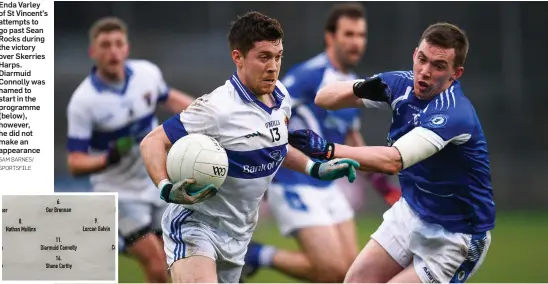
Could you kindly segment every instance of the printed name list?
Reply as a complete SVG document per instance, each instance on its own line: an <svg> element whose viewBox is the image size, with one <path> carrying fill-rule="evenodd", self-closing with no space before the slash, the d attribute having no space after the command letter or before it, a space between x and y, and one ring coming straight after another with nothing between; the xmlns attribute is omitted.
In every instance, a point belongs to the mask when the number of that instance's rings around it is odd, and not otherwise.
<svg viewBox="0 0 548 284"><path fill-rule="evenodd" d="M116 199L114 195L94 195L5 195L2 199L2 219L3 269L2 280L24 281L41 280L59 281L64 280L76 281L87 280L115 280L118 229L116 227Z"/></svg>
<svg viewBox="0 0 548 284"><path fill-rule="evenodd" d="M34 135L33 127L39 127L31 122L40 120L34 119L40 111L40 100L48 100L39 92L47 82L37 70L32 70L31 66L37 61L46 59L45 50L46 38L41 23L49 13L41 8L41 3L29 1L13 2L0 2L0 171L30 171L35 158L40 154L40 145L38 139L33 139Z"/></svg>

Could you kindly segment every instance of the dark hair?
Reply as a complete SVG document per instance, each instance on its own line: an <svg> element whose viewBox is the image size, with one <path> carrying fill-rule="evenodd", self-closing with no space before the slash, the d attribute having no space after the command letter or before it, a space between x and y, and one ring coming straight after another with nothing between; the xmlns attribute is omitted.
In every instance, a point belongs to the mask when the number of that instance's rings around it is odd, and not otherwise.
<svg viewBox="0 0 548 284"><path fill-rule="evenodd" d="M100 34L105 32L120 31L127 34L128 29L124 21L118 18L114 17L106 17L98 20L92 25L89 31L89 40L92 41Z"/></svg>
<svg viewBox="0 0 548 284"><path fill-rule="evenodd" d="M364 6L358 3L340 3L334 5L330 11L327 18L324 29L329 32L336 33L338 20L343 17L348 17L354 19L358 19L362 18L365 19L365 10Z"/></svg>
<svg viewBox="0 0 548 284"><path fill-rule="evenodd" d="M423 33L419 41L419 46L424 39L427 43L447 49L454 48L455 52L454 67L458 67L463 66L466 59L469 47L468 39L464 31L455 25L448 23L435 23L437 24L430 25Z"/></svg>
<svg viewBox="0 0 548 284"><path fill-rule="evenodd" d="M239 50L244 56L247 55L248 51L252 49L255 43L261 41L274 41L283 39L283 31L279 22L275 19L267 16L259 12L253 11L238 17L238 19L232 23L228 35L229 45L231 50Z"/></svg>

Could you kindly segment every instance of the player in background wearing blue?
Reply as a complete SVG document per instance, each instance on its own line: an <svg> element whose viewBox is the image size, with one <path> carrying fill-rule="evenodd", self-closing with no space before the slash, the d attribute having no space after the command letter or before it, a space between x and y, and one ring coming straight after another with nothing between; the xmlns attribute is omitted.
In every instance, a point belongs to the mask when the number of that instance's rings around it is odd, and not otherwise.
<svg viewBox="0 0 548 284"><path fill-rule="evenodd" d="M260 267L270 267L298 279L321 283L332 282L342 282L350 266L359 253L353 209L339 185L332 181L322 181L303 174L282 168L277 173L267 193L267 201L270 209L277 221L282 235L295 237L300 247L300 251L289 251L253 242L249 246L246 257L245 278L252 276ZM359 131L360 125L359 108L331 111L320 108L314 104L316 93L322 86L334 81L352 81L358 78L352 70L359 62L366 48L367 34L367 25L364 8L360 3L334 4L327 18L324 30L326 47L324 52L292 68L282 80L292 97L292 116L289 122L288 130L311 129L329 141L354 146L364 146L365 144ZM374 174L379 191L390 206L402 196L400 190L389 184L385 174Z"/></svg>
<svg viewBox="0 0 548 284"><path fill-rule="evenodd" d="M136 258L142 267L149 283L166 283L169 277L162 247L161 216L166 206L157 194L157 190L150 180L141 159L138 144L158 123L154 113L158 104L162 104L169 110L176 113L186 108L192 102L193 98L174 89L168 88L158 67L150 62L143 60L128 60L129 48L126 25L121 19L108 17L97 20L90 29L90 42L89 53L95 64L90 73L76 89L73 94L67 108L68 130L68 166L71 173L78 176L89 175L93 191L119 192L119 233L123 239L127 252Z"/></svg>
<svg viewBox="0 0 548 284"><path fill-rule="evenodd" d="M173 281L177 283L214 282L235 283L239 281L247 248L258 220L259 206L263 196L280 166L304 173L323 180L331 180L347 176L351 183L355 178L355 167L359 166L354 160L340 159L327 162L315 162L299 151L288 145L288 132L286 122L291 116L291 99L285 87L278 80L283 52L283 31L278 21L257 12L250 12L238 18L231 26L228 37L232 60L236 66L236 72L222 85L209 94L200 97L187 109L180 114L174 116L152 131L141 143L141 153L150 176L158 188L163 200L170 204L163 216L164 246ZM201 186L196 185L193 179L172 182L168 178L166 163L168 149L178 140L190 133L200 133L215 139L226 151L229 161L228 174L223 184L217 189L212 184Z"/></svg>
<svg viewBox="0 0 548 284"><path fill-rule="evenodd" d="M373 282L464 282L479 269L485 258L491 242L490 232L495 226L495 210L487 145L480 121L470 100L465 96L459 79L462 75L469 44L465 33L456 26L448 23L438 23L428 27L423 33L413 54L413 70L382 73L366 79L353 82L337 82L327 85L319 91L315 101L317 105L327 109L340 109L359 106L374 107L385 106L391 108L393 121L389 133L387 147L353 147L337 144L331 144L310 130L300 130L290 134L289 140L292 145L313 157L331 150L333 157L344 156L360 161L360 170L398 174L403 197L384 214L382 223L351 267L344 282L356 283Z"/></svg>

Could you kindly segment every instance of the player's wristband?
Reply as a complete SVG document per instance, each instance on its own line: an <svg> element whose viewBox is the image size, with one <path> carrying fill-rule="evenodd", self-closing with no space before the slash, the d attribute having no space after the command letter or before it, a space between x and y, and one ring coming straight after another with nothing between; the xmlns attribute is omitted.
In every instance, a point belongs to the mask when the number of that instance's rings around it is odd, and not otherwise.
<svg viewBox="0 0 548 284"><path fill-rule="evenodd" d="M354 95L362 99L367 99L375 101L387 101L387 97L385 89L386 89L386 84L382 81L380 77L373 77L371 78L356 80L353 85L353 91Z"/></svg>
<svg viewBox="0 0 548 284"><path fill-rule="evenodd" d="M169 202L169 198L171 190L173 186L173 185L168 179L164 179L158 183L158 187L160 190L161 199L165 201L165 202Z"/></svg>
<svg viewBox="0 0 548 284"><path fill-rule="evenodd" d="M357 79L359 80L355 80L353 86L353 91L354 95L360 98L365 98L366 95L362 89L362 87L365 81L364 79Z"/></svg>
<svg viewBox="0 0 548 284"><path fill-rule="evenodd" d="M121 156L119 152L114 148L110 150L107 155L107 165L111 165L116 164L121 160Z"/></svg>
<svg viewBox="0 0 548 284"><path fill-rule="evenodd" d="M334 158L334 155L335 147L334 143L327 143L326 150L325 158L326 160L330 160Z"/></svg>
<svg viewBox="0 0 548 284"><path fill-rule="evenodd" d="M315 162L311 160L309 160L305 168L307 173L311 176L315 178L320 179L319 174L319 170L321 163L322 162Z"/></svg>

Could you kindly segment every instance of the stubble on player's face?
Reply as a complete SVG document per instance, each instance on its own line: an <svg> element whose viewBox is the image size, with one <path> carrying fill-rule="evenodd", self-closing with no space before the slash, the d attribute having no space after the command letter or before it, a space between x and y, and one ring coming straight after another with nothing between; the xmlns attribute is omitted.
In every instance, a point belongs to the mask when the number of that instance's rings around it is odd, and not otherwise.
<svg viewBox="0 0 548 284"><path fill-rule="evenodd" d="M281 40L277 40L275 41L261 41L254 44L253 48L248 51L244 61L244 69L246 69L246 75L249 80L245 80L250 83L249 87L254 94L258 95L269 94L273 93L278 79L281 67L281 63L283 52L283 45Z"/></svg>
<svg viewBox="0 0 548 284"><path fill-rule="evenodd" d="M413 56L414 90L415 94L420 97L429 97L434 96L441 92L453 82L450 79L455 75L455 71L453 67L455 56L455 50L452 48L444 48L422 41L418 48L415 51Z"/></svg>
<svg viewBox="0 0 548 284"><path fill-rule="evenodd" d="M334 35L334 46L339 62L346 68L351 68L357 66L365 51L367 42L367 24L364 18L355 19L347 17L341 17L337 23L337 29Z"/></svg>
<svg viewBox="0 0 548 284"><path fill-rule="evenodd" d="M92 43L91 50L91 58L95 61L98 68L101 72L108 76L115 77L123 73L125 62L129 53L129 46L126 34L120 31L113 31L111 32L104 32L99 34Z"/></svg>

